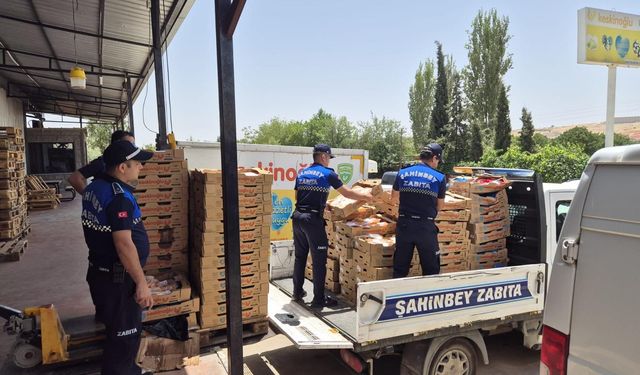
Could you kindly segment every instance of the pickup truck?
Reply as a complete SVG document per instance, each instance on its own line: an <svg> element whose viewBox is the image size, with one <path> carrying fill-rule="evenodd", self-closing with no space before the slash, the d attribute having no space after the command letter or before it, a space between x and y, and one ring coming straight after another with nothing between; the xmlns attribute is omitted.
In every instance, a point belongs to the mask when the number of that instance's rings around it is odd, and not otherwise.
<svg viewBox="0 0 640 375"><path fill-rule="evenodd" d="M529 170L474 168L465 169L465 173L502 175L512 182L507 190L512 234L507 239L509 263L507 267L407 278L358 283L356 305L352 306L342 301L334 308L325 308L320 311L310 309L307 304L292 302L292 278L281 273L271 278L269 296L269 317L272 323L300 349L339 349L341 357L356 373L373 373L373 359L392 354L402 355L400 374L433 374L452 373L473 375L476 371L479 359L488 365L488 355L484 340L485 336L516 330L522 332L525 347L536 349L540 346L542 321L549 264L555 252L557 236L575 189L575 183L555 184L543 184L538 175ZM306 279L304 288L311 296L312 283ZM273 244L279 249L286 244Z"/></svg>

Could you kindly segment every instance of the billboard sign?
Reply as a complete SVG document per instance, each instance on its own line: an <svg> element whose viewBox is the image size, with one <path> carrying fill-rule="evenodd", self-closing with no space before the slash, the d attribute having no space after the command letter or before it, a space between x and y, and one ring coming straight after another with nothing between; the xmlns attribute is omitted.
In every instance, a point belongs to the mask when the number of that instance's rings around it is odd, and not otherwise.
<svg viewBox="0 0 640 375"><path fill-rule="evenodd" d="M640 67L640 16L592 8L583 8L578 11L578 63L589 64L614 65L628 67Z"/></svg>

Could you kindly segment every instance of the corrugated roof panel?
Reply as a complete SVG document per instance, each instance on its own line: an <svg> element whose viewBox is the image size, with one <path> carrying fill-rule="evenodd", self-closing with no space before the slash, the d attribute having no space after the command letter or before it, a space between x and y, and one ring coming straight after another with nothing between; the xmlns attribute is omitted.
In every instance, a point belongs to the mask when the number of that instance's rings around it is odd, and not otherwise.
<svg viewBox="0 0 640 375"><path fill-rule="evenodd" d="M68 71L77 59L87 72L91 71L89 64L100 66L99 56L102 43L102 67L148 75L152 67L150 42L150 11L147 0L105 0L104 36L135 42L126 44L119 40L99 39L100 27L99 0L82 0L76 2L75 16L77 31L96 35L76 35L77 55L72 32L54 29L57 27L73 29L73 0L49 0L45 1L23 0L0 0L0 14L30 21L38 21L55 27L49 28L0 18L0 40L6 43L5 48L59 58L71 61L52 63L50 68L59 69L63 72L55 72L31 69L26 75L17 70L9 71L0 67L0 74L10 82L21 86L32 95L31 99L22 99L26 103L41 105L41 110L56 113L63 112L70 115L76 115L85 111L85 117L96 117L100 114L121 115L126 111L126 104L121 110L119 101L127 101L122 89L123 77L103 76L103 83L112 89L99 87L99 76L87 74L87 90L70 91L68 81ZM164 23L164 14L169 12L175 1L175 13L168 19L167 38L171 39L193 4L194 0L160 0L161 14L161 24ZM49 67L50 59L16 53L16 59L22 66ZM146 79L131 79L134 98L140 91ZM65 97L77 98L75 103L52 99L51 97ZM90 97L102 98L104 105L92 103L96 100ZM47 37L54 48L51 52ZM13 64L8 58L4 63Z"/></svg>

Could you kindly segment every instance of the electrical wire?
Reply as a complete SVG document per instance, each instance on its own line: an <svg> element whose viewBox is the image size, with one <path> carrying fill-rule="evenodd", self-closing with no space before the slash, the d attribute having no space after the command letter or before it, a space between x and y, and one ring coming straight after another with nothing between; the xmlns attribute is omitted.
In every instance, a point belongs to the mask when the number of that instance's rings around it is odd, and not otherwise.
<svg viewBox="0 0 640 375"><path fill-rule="evenodd" d="M171 132L173 133L173 122L172 111L171 88L170 70L169 63L169 45L168 39L166 33L167 28L165 27L164 39L165 43L166 68L167 70L167 84L168 82L167 92L169 108L169 120ZM167 17L165 4L165 0L162 0L162 3L165 23L165 25L167 21Z"/></svg>
<svg viewBox="0 0 640 375"><path fill-rule="evenodd" d="M145 94L143 102L142 115L142 119L143 125L146 129L152 133L157 134L159 133L149 128L146 123L145 114L146 101L147 99L149 85L149 81L148 80L145 86ZM151 12L149 12L149 32L148 37L149 43L151 46ZM147 0L147 7L149 7L149 3ZM150 53L152 52L151 50Z"/></svg>

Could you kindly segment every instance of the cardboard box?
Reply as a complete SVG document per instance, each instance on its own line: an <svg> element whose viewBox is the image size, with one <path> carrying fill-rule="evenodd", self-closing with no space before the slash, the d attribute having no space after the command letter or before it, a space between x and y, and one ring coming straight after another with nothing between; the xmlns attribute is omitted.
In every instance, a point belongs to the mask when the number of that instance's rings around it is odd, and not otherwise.
<svg viewBox="0 0 640 375"><path fill-rule="evenodd" d="M176 172L184 171L188 170L188 166L186 161L154 161L152 160L145 163L139 175L142 176L147 175L170 174Z"/></svg>
<svg viewBox="0 0 640 375"><path fill-rule="evenodd" d="M364 236L356 237L355 242L355 249L361 252L366 253L389 255L393 255L395 251L395 234L385 236L382 239L378 237L370 236Z"/></svg>
<svg viewBox="0 0 640 375"><path fill-rule="evenodd" d="M175 228L171 228L157 229L151 229L147 228L147 234L150 243L172 243L177 242L186 243L188 240L188 228L184 227L179 227Z"/></svg>
<svg viewBox="0 0 640 375"><path fill-rule="evenodd" d="M451 261L453 262L441 263L440 268L440 274L447 273L465 271L469 269L468 264L466 261Z"/></svg>
<svg viewBox="0 0 640 375"><path fill-rule="evenodd" d="M179 303L175 304L171 304L158 306L155 306L150 310L143 311L143 322L153 321L170 317L188 314L190 313L199 311L199 307L200 303L199 298L193 298L193 299Z"/></svg>
<svg viewBox="0 0 640 375"><path fill-rule="evenodd" d="M445 196L445 203L442 209L444 211L454 211L467 209L471 207L471 200L465 196L449 192L447 192Z"/></svg>
<svg viewBox="0 0 640 375"><path fill-rule="evenodd" d="M198 282L202 286L208 290L225 290L225 283L224 279L225 275L225 270L211 269L192 269L192 277L194 282ZM262 270L259 266L250 265L248 266L242 267L244 272L241 271L241 275L242 285L247 285L258 284L269 280L267 270ZM254 273L247 272L252 269Z"/></svg>
<svg viewBox="0 0 640 375"><path fill-rule="evenodd" d="M241 298L246 298L255 296L266 295L268 294L268 288L269 290L268 281L263 283L248 285L243 285L241 288ZM222 302L226 302L226 289L224 290L210 290L202 291L200 295L202 304L207 305L214 303Z"/></svg>
<svg viewBox="0 0 640 375"><path fill-rule="evenodd" d="M191 286L185 274L177 272L169 272L167 273L162 273L154 276L156 279L161 281L169 279L173 279L177 280L180 285L180 288L168 294L160 295L152 294L154 305L168 304L190 300L191 296Z"/></svg>
<svg viewBox="0 0 640 375"><path fill-rule="evenodd" d="M470 181L470 186L469 193L476 193L480 194L497 192L503 190L511 184L505 177L499 176L479 176ZM490 180L490 182L486 181Z"/></svg>
<svg viewBox="0 0 640 375"><path fill-rule="evenodd" d="M499 210L492 211L481 215L471 215L469 221L471 223L486 223L501 220L508 217L509 214L507 209L503 209Z"/></svg>
<svg viewBox="0 0 640 375"><path fill-rule="evenodd" d="M258 266L261 264L268 264L269 258L268 253L264 255L259 252L240 253L240 265L248 265L257 264ZM214 268L217 269L225 267L225 256L223 255L221 256L200 257L199 256L197 262L199 266L204 269L210 269Z"/></svg>
<svg viewBox="0 0 640 375"><path fill-rule="evenodd" d="M145 175L139 176L138 182L137 189L156 188L179 187L188 187L188 175L186 171L182 171L169 174Z"/></svg>
<svg viewBox="0 0 640 375"><path fill-rule="evenodd" d="M203 315L202 311L198 316L202 328L221 329L226 327L226 314L215 315L205 312ZM255 318L262 317L266 317L268 309L266 305L261 305L257 306L254 306L241 312L243 321Z"/></svg>
<svg viewBox="0 0 640 375"><path fill-rule="evenodd" d="M226 301L220 301L216 302L213 302L209 304L201 304L200 313L206 315L215 315L226 314L227 310ZM259 295L257 296L252 296L244 298L241 298L241 306L242 310L250 309L255 306L267 305L268 301L266 295Z"/></svg>
<svg viewBox="0 0 640 375"><path fill-rule="evenodd" d="M445 211L440 211L436 217L436 221L460 221L464 222L469 221L470 215L470 210L466 209L465 210Z"/></svg>
<svg viewBox="0 0 640 375"><path fill-rule="evenodd" d="M496 230L501 230L505 231L506 236L510 230L510 222L508 218L504 218L493 222L483 223L469 223L467 227L472 235L490 232Z"/></svg>
<svg viewBox="0 0 640 375"><path fill-rule="evenodd" d="M165 269L171 269L178 270L186 272L189 266L188 253L184 252L179 252L175 253L171 253L162 255L150 255L147 259L145 266L143 268L144 271L156 270Z"/></svg>
<svg viewBox="0 0 640 375"><path fill-rule="evenodd" d="M506 248L506 241L505 237L500 239L480 244L470 244L470 253L478 253L482 252L500 250Z"/></svg>
<svg viewBox="0 0 640 375"><path fill-rule="evenodd" d="M396 228L396 223L393 221L381 215L377 215L373 218L380 220L379 222L372 223L367 219L357 219L345 222L341 222L336 225L336 229L338 233L348 236L353 237L376 233L379 234L387 234L394 233Z"/></svg>
<svg viewBox="0 0 640 375"><path fill-rule="evenodd" d="M364 204L364 202L351 199L341 195L327 202L327 207L330 212L333 219L343 219L348 217L355 212ZM358 186L354 186L352 189L355 191L362 193L371 193L372 188L365 188Z"/></svg>
<svg viewBox="0 0 640 375"><path fill-rule="evenodd" d="M161 216L166 215L179 214L184 216L188 214L188 207L186 199L178 202L139 202L138 204L143 216Z"/></svg>
<svg viewBox="0 0 640 375"><path fill-rule="evenodd" d="M174 241L167 243L150 243L149 256L158 256L165 255L173 253L186 253L189 251L187 241Z"/></svg>
<svg viewBox="0 0 640 375"><path fill-rule="evenodd" d="M177 228L182 227L187 228L188 224L188 215L185 211L185 213L174 214L159 216L143 216L142 220L146 229L164 229Z"/></svg>
<svg viewBox="0 0 640 375"><path fill-rule="evenodd" d="M167 202L171 203L178 202L186 202L188 198L187 190L186 187L166 187L164 188L151 187L147 188L137 188L134 194L138 203L150 203Z"/></svg>
<svg viewBox="0 0 640 375"><path fill-rule="evenodd" d="M464 251L459 251L461 252L454 252L440 253L440 260L441 264L448 264L457 262L466 261L468 258L468 252Z"/></svg>
<svg viewBox="0 0 640 375"><path fill-rule="evenodd" d="M200 335L195 332L189 332L189 339L185 342L154 336L144 336L141 340L136 359L136 363L142 368L156 372L180 369L184 367L186 358L198 356L200 352Z"/></svg>
<svg viewBox="0 0 640 375"><path fill-rule="evenodd" d="M467 227L467 222L462 222L442 221L436 221L436 225L438 228L440 233L441 232L460 232L465 231L467 230L466 225Z"/></svg>
<svg viewBox="0 0 640 375"><path fill-rule="evenodd" d="M443 242L439 243L439 248L441 253L454 252L466 252L470 250L470 242L467 240L463 242L449 242L447 243Z"/></svg>
<svg viewBox="0 0 640 375"><path fill-rule="evenodd" d="M369 269L377 267L389 267L393 266L393 254L386 254L379 252L363 252L356 250L353 254L354 259L357 265L364 269Z"/></svg>
<svg viewBox="0 0 640 375"><path fill-rule="evenodd" d="M180 161L185 160L184 153L184 149L175 149L171 150L167 150L155 151L153 157L147 162L153 162Z"/></svg>
<svg viewBox="0 0 640 375"><path fill-rule="evenodd" d="M496 260L478 261L474 261L476 260L469 262L469 266L471 270L486 269L506 267L508 264L508 260Z"/></svg>
<svg viewBox="0 0 640 375"><path fill-rule="evenodd" d="M482 194L470 194L470 198L472 202L472 204L477 205L490 206L495 204L499 204L508 205L508 197L505 189L499 191L494 193Z"/></svg>
<svg viewBox="0 0 640 375"><path fill-rule="evenodd" d="M243 218L242 215L238 221L241 231L252 230L260 227L262 231L270 231L271 223L271 215L264 215L266 216L261 216L249 218ZM223 215L219 215L217 220L213 219L207 220L203 220L195 219L194 222L195 227L201 231L206 232L213 232L224 233L224 223L221 219Z"/></svg>
<svg viewBox="0 0 640 375"><path fill-rule="evenodd" d="M357 273L356 280L359 282L363 282L370 281L391 279L393 276L393 267L371 267L365 268L358 264L356 266Z"/></svg>
<svg viewBox="0 0 640 375"><path fill-rule="evenodd" d="M469 262L476 263L484 262L488 261L506 263L508 256L508 249L502 249L500 250L490 251L478 253L469 254L467 258Z"/></svg>
<svg viewBox="0 0 640 375"><path fill-rule="evenodd" d="M501 239L506 237L504 229L505 228L501 228L496 230L488 232L484 232L474 233L471 237L471 242L474 244L479 244L497 240Z"/></svg>
<svg viewBox="0 0 640 375"><path fill-rule="evenodd" d="M437 237L439 241L447 243L452 242L464 242L468 240L469 238L469 231L465 230L461 232L444 232L438 233Z"/></svg>

